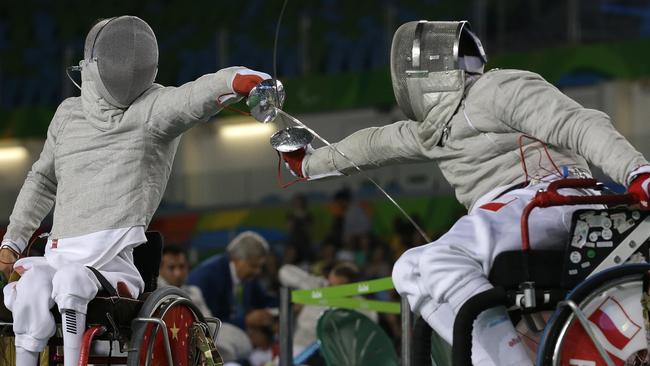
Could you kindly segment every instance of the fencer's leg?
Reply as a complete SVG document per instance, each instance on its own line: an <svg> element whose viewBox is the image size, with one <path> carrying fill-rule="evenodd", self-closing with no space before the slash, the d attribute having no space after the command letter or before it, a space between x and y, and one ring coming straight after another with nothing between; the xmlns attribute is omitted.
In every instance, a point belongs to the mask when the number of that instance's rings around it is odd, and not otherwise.
<svg viewBox="0 0 650 366"><path fill-rule="evenodd" d="M5 306L12 311L14 321L13 328L15 336L16 356L16 366L36 366L38 359L38 355L45 347L49 338L53 335L56 329L55 322L50 310L54 303L51 298L53 269L43 261L31 258L22 262L25 269L19 281L8 284L3 290Z"/></svg>
<svg viewBox="0 0 650 366"><path fill-rule="evenodd" d="M21 347L16 346L15 352L16 356L16 366L36 366L38 363L40 352L35 352L29 351Z"/></svg>
<svg viewBox="0 0 650 366"><path fill-rule="evenodd" d="M526 365L532 365L524 347L511 347L520 341L518 335L509 329L512 325L504 307L499 307L483 312L475 321L472 335L474 340L472 344L472 364L476 366ZM456 315L449 304L441 304L435 312L431 313L425 320L445 341L452 345L454 320ZM486 349L493 350L497 352L507 352L507 354L489 354Z"/></svg>
<svg viewBox="0 0 650 366"><path fill-rule="evenodd" d="M527 200L510 197L506 197L503 207L497 211L480 209L460 219L449 232L432 245L428 246L420 257L419 267L421 272L420 281L421 290L429 295L435 303L449 303L453 314L457 314L462 305L471 297L492 287L487 278L493 259L499 252L520 248L520 236L517 224ZM530 360L513 325L509 322L505 310L493 309L482 314L477 320L473 337L474 343L479 343L489 356L491 362L486 364L503 366L512 365L533 365ZM505 340L495 343L494 339Z"/></svg>
<svg viewBox="0 0 650 366"><path fill-rule="evenodd" d="M447 283L436 284L434 288L440 285L453 288L450 292L445 296L454 319L463 303L474 295L490 289L492 286L482 272L480 266L469 257L459 252L457 248L446 245L438 245L430 249L426 255L428 266L442 266L441 270L446 267L447 271L436 271L424 270L422 278L427 280L430 289L434 281ZM477 319L474 325L473 340L473 364L482 366L493 365L503 366L518 365L533 365L520 339L508 317L504 307L491 309L481 314ZM463 276L455 277L457 273L463 273ZM489 357L482 353L481 349L486 352ZM456 282L448 282L451 278ZM433 329L441 329L435 325ZM421 261L420 266L424 266Z"/></svg>
<svg viewBox="0 0 650 366"><path fill-rule="evenodd" d="M455 319L455 315L450 305L446 303L438 305L435 311L431 312L425 317L423 315L423 318L436 332L439 335L449 344L453 344L453 330ZM494 364L485 350L479 342L473 342L472 347L472 365L491 366L499 366ZM473 334L476 335L476 328Z"/></svg>
<svg viewBox="0 0 650 366"><path fill-rule="evenodd" d="M490 359L494 361L497 365L533 365L526 349L519 335L516 331L510 319L504 306L500 306L485 311L478 316L474 324L473 339L477 340L473 344L473 350L478 343L484 353L482 360L484 363L475 362L473 356L473 363L476 365L493 365Z"/></svg>
<svg viewBox="0 0 650 366"><path fill-rule="evenodd" d="M65 366L73 366L78 364L81 344L86 323L86 314L72 309L67 309L61 309L62 321L62 327L64 342L64 362Z"/></svg>
<svg viewBox="0 0 650 366"><path fill-rule="evenodd" d="M426 248L436 243L413 248L405 252L398 260L393 267L392 278L396 289L400 295L407 298L412 311L420 315L445 341L451 345L453 341L453 330L455 315L451 307L448 303L437 304L423 289L420 284L421 278L419 268L420 258ZM473 364L483 366L494 365L482 346L478 342L474 342L472 348L472 356Z"/></svg>
<svg viewBox="0 0 650 366"><path fill-rule="evenodd" d="M392 278L396 291L403 297L407 298L412 311L419 314L422 306L430 296L421 290L419 286L420 273L419 270L419 259L427 245L409 249L403 253L393 266Z"/></svg>
<svg viewBox="0 0 650 366"><path fill-rule="evenodd" d="M80 351L81 343L85 329L86 316L88 303L95 297L100 287L100 285L94 274L86 267L79 265L70 265L66 267L58 270L55 274L52 282L53 286L52 297L58 306L62 315L63 322L62 326L64 346L64 366L75 366L78 362Z"/></svg>

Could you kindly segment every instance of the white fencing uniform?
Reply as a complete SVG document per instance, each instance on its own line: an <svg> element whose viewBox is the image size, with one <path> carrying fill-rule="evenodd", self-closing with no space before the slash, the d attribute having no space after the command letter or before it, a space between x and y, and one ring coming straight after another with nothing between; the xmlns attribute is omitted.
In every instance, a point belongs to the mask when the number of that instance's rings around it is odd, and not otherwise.
<svg viewBox="0 0 650 366"><path fill-rule="evenodd" d="M407 297L413 310L421 315L447 342L452 343L452 332L455 318L460 308L469 298L492 287L487 278L497 255L505 251L521 250L521 231L520 220L523 210L539 189L545 188L548 184L542 183L511 191L492 201L488 201L494 194L488 194L484 200L479 200L469 214L463 217L444 235L434 242L410 249L400 257L393 269L393 278L397 291L403 296ZM529 220L531 247L535 249L562 249L568 239L573 211L586 206L560 206L533 210ZM473 363L477 365L496 365L475 342L473 352ZM568 190L560 190L562 194L584 195L586 191ZM518 343L517 339L503 339L502 342Z"/></svg>
<svg viewBox="0 0 650 366"><path fill-rule="evenodd" d="M145 241L144 232L161 200L169 177L181 134L199 123L206 122L226 105L239 100L245 95L249 79L241 75L254 75L253 80L270 76L241 67L231 67L206 75L178 87L166 87L153 83L158 67L158 48L155 34L147 23L134 16L122 16L103 20L93 26L85 40L84 59L80 64L82 84L80 97L68 98L59 105L48 128L47 137L39 158L33 165L17 198L2 244L20 253L45 216L54 208L52 235L45 258L20 261L26 272L21 280L5 289L5 302L14 312L18 366L34 366L36 361L35 350L40 350L54 330L48 310L53 301L67 311L62 322L77 330L84 325L86 304L95 294L99 286L84 267L89 265L101 271L114 285L118 280L125 283L135 297L144 286L132 262L132 247ZM69 332L67 325L64 334L65 365L76 365L75 352L68 352L68 346L78 348L79 342L76 332ZM239 75L241 85L237 89L234 84Z"/></svg>
<svg viewBox="0 0 650 366"><path fill-rule="evenodd" d="M8 309L12 311L14 319L13 327L16 346L31 352L39 352L43 350L48 340L55 333L55 322L50 310L56 304L60 310L69 309L85 315L88 303L102 287L96 277L86 266L91 266L99 271L116 288L119 281L125 283L133 297L137 297L144 290L144 283L133 261L133 248L146 241L143 226L130 227L132 228L109 230L73 238L48 240L45 257L28 257L18 260L14 265L15 270L22 273L20 280L9 284L4 288L4 302ZM78 333L84 333L81 328Z"/></svg>
<svg viewBox="0 0 650 366"><path fill-rule="evenodd" d="M413 310L422 314L425 319L449 341L454 317L463 302L474 294L491 287L486 277L496 255L501 252L521 248L519 221L523 207L540 187L535 186L511 192L496 200L507 205L493 212L480 207L495 196L495 187L506 187L526 181L528 177L545 177L560 168L570 171L588 172L590 163L621 184L628 184L636 171L650 164L613 126L608 116L602 112L582 107L536 74L518 70L494 70L481 75L467 77L461 100L442 98L435 80L422 78L422 85L430 88L419 93L407 93L414 108L423 108L425 117L357 131L334 145L345 155L345 159L328 147L306 152L302 164L302 174L308 178L354 173L356 168L351 161L364 170L399 163L430 161L436 162L444 176L454 189L458 200L470 210L449 232L435 242L409 251L398 260L393 271L393 279L399 294L408 298ZM531 235L534 248L561 247L567 239L570 215L576 208L561 207L534 210L531 221ZM473 337L491 356L499 366L509 363L498 355L504 348L490 343L499 338L517 337L514 328L505 321L502 329L491 333L486 327L485 337ZM513 358L505 357L518 365L532 364L530 360L522 361L517 356L526 353L515 338L512 354ZM504 317L505 311L480 316L492 317L487 323L496 323L496 317ZM435 313L445 303L446 317Z"/></svg>

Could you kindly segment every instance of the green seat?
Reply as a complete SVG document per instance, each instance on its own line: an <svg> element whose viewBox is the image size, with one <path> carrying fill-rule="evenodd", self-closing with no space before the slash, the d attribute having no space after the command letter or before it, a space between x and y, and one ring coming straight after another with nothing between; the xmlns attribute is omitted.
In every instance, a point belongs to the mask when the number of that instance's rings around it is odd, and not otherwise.
<svg viewBox="0 0 650 366"><path fill-rule="evenodd" d="M317 336L321 344L321 353L328 366L399 366L399 360L390 338L378 325L365 316L355 311L343 309L333 309L325 312L318 321L317 330Z"/></svg>

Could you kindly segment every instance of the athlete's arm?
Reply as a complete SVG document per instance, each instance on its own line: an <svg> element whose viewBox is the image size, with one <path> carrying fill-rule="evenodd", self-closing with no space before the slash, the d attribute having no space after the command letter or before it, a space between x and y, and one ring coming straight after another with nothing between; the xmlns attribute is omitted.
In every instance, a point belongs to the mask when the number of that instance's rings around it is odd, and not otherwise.
<svg viewBox="0 0 650 366"><path fill-rule="evenodd" d="M510 75L500 76L493 103L497 114L503 122L514 129L539 139L551 145L571 149L605 172L609 176L621 184L629 184L633 171L649 163L613 126L609 117L603 112L583 107L536 74L528 72L514 72Z"/></svg>
<svg viewBox="0 0 650 366"><path fill-rule="evenodd" d="M54 155L57 144L57 136L73 107L72 99L68 99L59 106L49 126L45 143L39 158L33 165L29 171L15 203L7 230L2 242L2 246L7 246L18 252L22 252L25 248L29 239L45 217L51 210L54 204L57 188L57 179L55 175Z"/></svg>
<svg viewBox="0 0 650 366"><path fill-rule="evenodd" d="M333 145L344 154L349 160L345 158L328 146L317 149L309 154L305 155L302 167L305 175L314 178L342 174L348 174L357 172L350 160L363 169L375 168L393 164L428 160L427 156L423 153L417 135L419 123L414 121L400 121L392 124L380 127L372 127L360 130L354 133Z"/></svg>
<svg viewBox="0 0 650 366"><path fill-rule="evenodd" d="M199 122L205 122L220 111L226 105L240 100L249 93L254 86L265 78L271 78L268 75L241 67L229 67L214 73L201 76L197 80L184 84L179 87L165 87L154 92L150 116L147 123L153 134L159 137L171 139L178 136Z"/></svg>

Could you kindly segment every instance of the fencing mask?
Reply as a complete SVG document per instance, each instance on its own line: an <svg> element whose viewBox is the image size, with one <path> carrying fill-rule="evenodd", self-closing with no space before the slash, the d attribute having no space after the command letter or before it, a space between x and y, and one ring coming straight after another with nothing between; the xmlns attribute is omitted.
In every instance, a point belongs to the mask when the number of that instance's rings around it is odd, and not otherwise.
<svg viewBox="0 0 650 366"><path fill-rule="evenodd" d="M88 68L97 88L97 92L109 103L120 108L126 108L138 97L153 84L157 72L158 60L158 48L155 34L148 24L138 17L130 16L122 16L102 20L91 29L86 38L84 50L84 68Z"/></svg>
<svg viewBox="0 0 650 366"><path fill-rule="evenodd" d="M457 99L459 89L462 97L465 73L482 73L487 59L480 41L471 31L468 21L453 22L411 21L399 27L394 36L391 49L391 75L394 93L398 104L407 117L413 120L423 121L437 103L442 103L446 99ZM454 104L451 100L447 100L450 107ZM453 94L454 98L449 97L449 93Z"/></svg>

